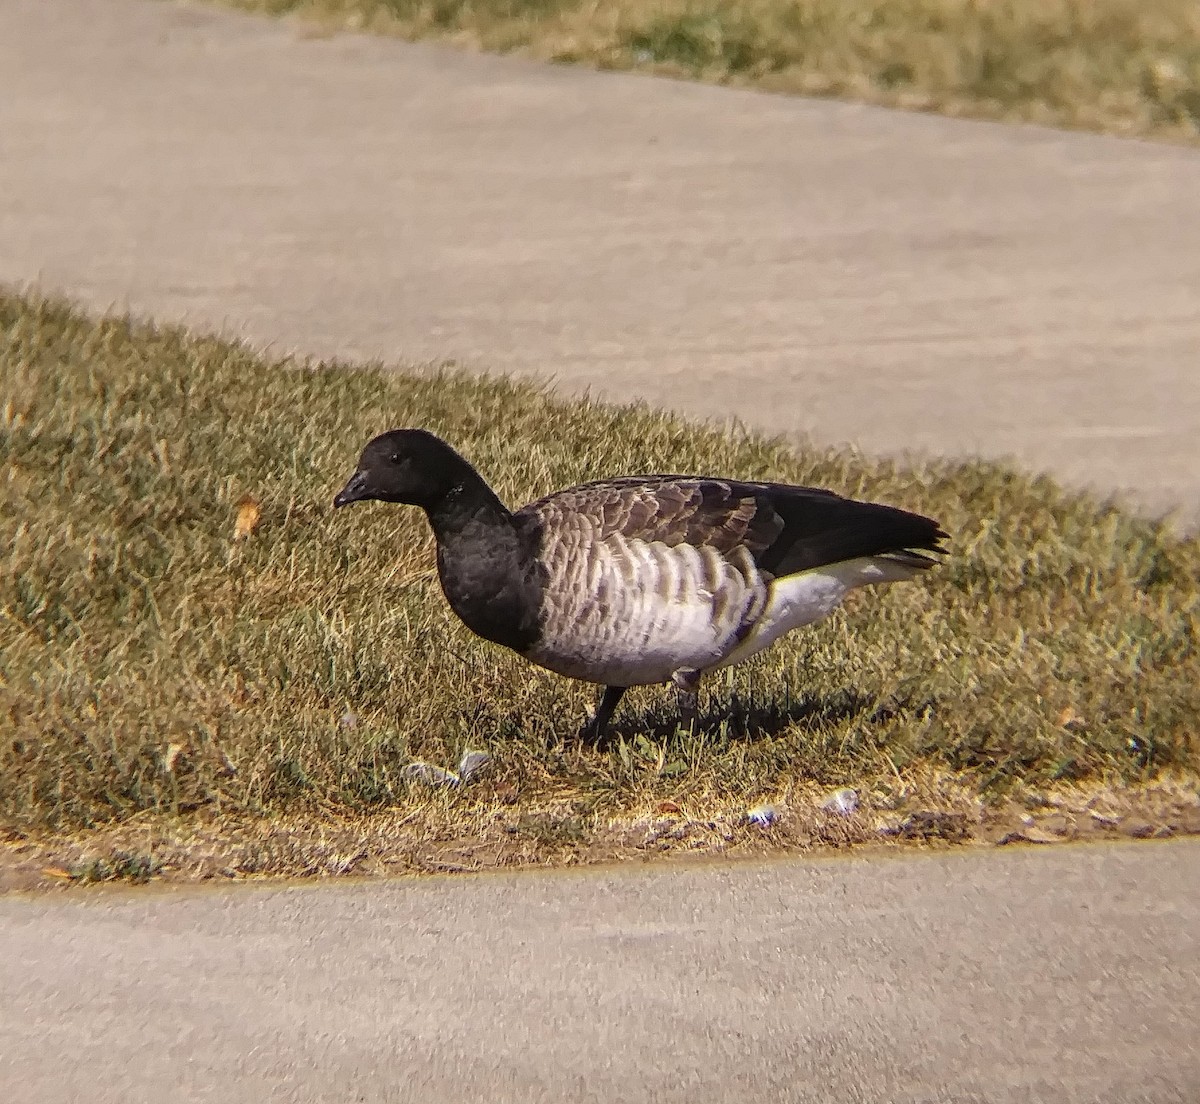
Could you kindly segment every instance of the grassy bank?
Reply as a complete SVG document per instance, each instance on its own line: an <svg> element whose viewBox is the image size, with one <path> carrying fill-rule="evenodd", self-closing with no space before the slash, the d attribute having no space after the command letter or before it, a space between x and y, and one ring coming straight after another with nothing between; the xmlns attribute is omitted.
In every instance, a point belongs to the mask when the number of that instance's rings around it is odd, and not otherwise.
<svg viewBox="0 0 1200 1104"><path fill-rule="evenodd" d="M367 29L414 39L432 38L490 51L518 52L535 58L649 72L806 95L828 96L935 112L1200 141L1200 7L1191 0L843 0L507 0L225 0L241 9L279 14L294 13L327 27Z"/></svg>
<svg viewBox="0 0 1200 1104"><path fill-rule="evenodd" d="M694 425L648 409L561 401L525 384L447 373L436 377L268 361L237 345L121 320L93 321L58 303L0 294L0 721L0 832L12 855L61 857L69 877L172 866L198 873L361 869L365 863L470 865L614 855L641 849L737 849L923 835L985 836L989 818L1075 800L1087 825L1119 826L1143 786L1157 787L1151 832L1191 803L1200 766L1200 541L1003 469L973 462L908 469L834 452L795 455L778 442ZM580 750L571 739L592 694L471 637L451 616L436 585L426 524L416 512L374 505L334 514L329 503L367 437L387 425L426 425L453 440L513 504L574 481L627 471L688 470L826 485L936 515L952 534L952 557L923 581L856 598L843 612L711 684L695 739L671 732L667 696L651 688L628 695L610 751ZM491 765L471 786L435 789L406 777L413 759L452 767L467 748L491 752ZM839 785L857 789L863 806L853 817L829 819L820 798ZM767 799L787 812L774 830L745 824L744 811Z"/></svg>

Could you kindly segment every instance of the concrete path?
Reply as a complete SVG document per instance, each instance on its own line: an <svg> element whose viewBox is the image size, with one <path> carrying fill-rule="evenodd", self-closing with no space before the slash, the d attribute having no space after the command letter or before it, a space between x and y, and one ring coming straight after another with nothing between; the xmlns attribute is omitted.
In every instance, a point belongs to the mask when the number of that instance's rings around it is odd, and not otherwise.
<svg viewBox="0 0 1200 1104"><path fill-rule="evenodd" d="M1200 840L1175 843L716 867L527 874L221 893L148 891L73 895L72 900L0 898L0 1098L13 1104L316 1101L506 1102L511 1101L718 1104L740 1101L918 1104L1195 1104L1200 1069Z"/></svg>
<svg viewBox="0 0 1200 1104"><path fill-rule="evenodd" d="M114 304L229 330L278 347L398 360L455 357L475 366L535 373L620 398L639 396L685 411L882 451L1006 454L1077 483L1134 489L1147 506L1200 505L1200 151L1028 128L1018 129L463 54L365 37L304 38L296 26L146 0L4 0L0 5L0 281L40 281L102 308Z"/></svg>
<svg viewBox="0 0 1200 1104"><path fill-rule="evenodd" d="M965 123L489 59L362 38L304 39L288 26L136 0L0 1L0 278L231 331L277 347L393 359L456 356L474 365L552 375L563 383L873 449L1005 453L1074 481L1132 488L1147 506L1199 502L1200 158L1195 151ZM1200 842L1176 844L484 878L232 892L131 892L0 900L0 1099L25 1104L122 1101L811 1101L1186 1104L1200 1082Z"/></svg>

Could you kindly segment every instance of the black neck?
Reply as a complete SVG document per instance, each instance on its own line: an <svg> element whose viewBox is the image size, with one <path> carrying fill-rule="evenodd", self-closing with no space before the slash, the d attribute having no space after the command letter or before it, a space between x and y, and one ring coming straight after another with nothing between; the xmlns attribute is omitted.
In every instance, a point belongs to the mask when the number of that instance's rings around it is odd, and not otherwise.
<svg viewBox="0 0 1200 1104"><path fill-rule="evenodd" d="M439 576L445 595L454 611L472 631L487 639L522 652L537 638L538 595L531 549L510 512L477 473L472 472L426 511L436 538Z"/></svg>
<svg viewBox="0 0 1200 1104"><path fill-rule="evenodd" d="M512 515L479 474L468 469L439 501L425 509L439 545L456 542L484 530L511 528Z"/></svg>

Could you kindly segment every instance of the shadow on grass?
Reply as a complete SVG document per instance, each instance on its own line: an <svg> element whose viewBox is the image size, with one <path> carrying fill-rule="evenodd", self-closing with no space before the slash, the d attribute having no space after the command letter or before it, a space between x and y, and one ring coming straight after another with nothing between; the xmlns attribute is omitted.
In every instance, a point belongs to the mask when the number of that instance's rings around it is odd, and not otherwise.
<svg viewBox="0 0 1200 1104"><path fill-rule="evenodd" d="M809 733L828 731L849 722L882 723L902 714L933 707L932 701L918 701L910 696L891 695L884 699L851 688L829 695L793 694L790 690L773 697L738 694L715 694L700 712L694 737L730 743L751 742L778 737L793 727ZM621 740L633 741L640 738L663 744L690 738L679 729L679 717L671 697L666 703L647 710L623 709L611 723L603 747L609 747Z"/></svg>

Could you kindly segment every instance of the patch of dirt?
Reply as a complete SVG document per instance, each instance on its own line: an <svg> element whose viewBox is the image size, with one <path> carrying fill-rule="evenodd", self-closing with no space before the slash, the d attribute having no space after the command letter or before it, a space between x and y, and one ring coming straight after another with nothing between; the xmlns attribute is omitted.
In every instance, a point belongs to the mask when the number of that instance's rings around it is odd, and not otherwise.
<svg viewBox="0 0 1200 1104"><path fill-rule="evenodd" d="M115 826L70 839L11 837L0 843L0 892L37 891L106 882L155 882L187 883L275 878L385 877L402 874L463 873L494 869L709 857L761 857L772 854L803 854L865 846L914 847L1045 845L1075 841L1160 838L1200 834L1200 789L1193 783L1167 781L1133 790L1067 790L989 806L975 800L875 802L866 794L848 816L828 807L817 793L772 807L769 818L727 812L707 820L688 812L685 804L661 800L640 818L603 823L583 816L572 803L531 811L501 800L467 832L447 824L436 830L415 827L410 817L384 812L351 820L314 816L269 820L184 818L178 821Z"/></svg>

